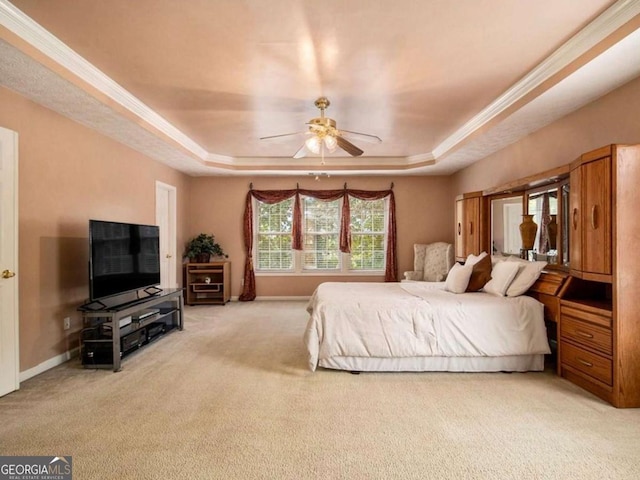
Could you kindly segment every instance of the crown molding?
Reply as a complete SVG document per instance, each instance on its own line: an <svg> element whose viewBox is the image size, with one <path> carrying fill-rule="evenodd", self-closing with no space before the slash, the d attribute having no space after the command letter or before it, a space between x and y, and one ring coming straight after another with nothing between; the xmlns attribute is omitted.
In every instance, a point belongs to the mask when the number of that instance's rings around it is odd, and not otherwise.
<svg viewBox="0 0 640 480"><path fill-rule="evenodd" d="M321 157L317 156L309 156L298 159L290 157L236 157L232 159L224 161L218 161L212 156L207 163L213 165L235 167L240 169L249 168L259 169L268 167L277 168L293 167L306 169L310 168L317 168L321 163ZM363 162L372 167L391 167L406 168L413 165L408 163L406 157L359 157L335 156L326 158L325 168L332 167L346 168L361 167Z"/></svg>
<svg viewBox="0 0 640 480"><path fill-rule="evenodd" d="M207 153L204 161L218 164L229 165L235 165L235 158L230 156L226 156L212 153Z"/></svg>
<svg viewBox="0 0 640 480"><path fill-rule="evenodd" d="M640 13L640 0L619 0L571 38L479 113L434 149L432 154L435 159L439 158L498 115L585 53Z"/></svg>
<svg viewBox="0 0 640 480"><path fill-rule="evenodd" d="M0 0L0 24L51 59L150 125L204 161L210 154L203 148L101 71L17 8L7 0Z"/></svg>
<svg viewBox="0 0 640 480"><path fill-rule="evenodd" d="M420 154L408 156L406 158L406 162L409 164L414 164L426 162L431 162L435 161L435 157L433 153L429 151L429 153Z"/></svg>

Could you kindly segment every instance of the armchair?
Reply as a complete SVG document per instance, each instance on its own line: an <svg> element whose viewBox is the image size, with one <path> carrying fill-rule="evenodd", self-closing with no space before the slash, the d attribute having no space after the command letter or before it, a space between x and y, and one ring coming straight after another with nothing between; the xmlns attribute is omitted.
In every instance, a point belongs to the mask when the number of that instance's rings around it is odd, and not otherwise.
<svg viewBox="0 0 640 480"><path fill-rule="evenodd" d="M436 282L445 280L449 271L454 266L454 245L444 242L437 242L429 244L414 244L414 270L410 271L404 272L405 279L412 281L425 281Z"/></svg>

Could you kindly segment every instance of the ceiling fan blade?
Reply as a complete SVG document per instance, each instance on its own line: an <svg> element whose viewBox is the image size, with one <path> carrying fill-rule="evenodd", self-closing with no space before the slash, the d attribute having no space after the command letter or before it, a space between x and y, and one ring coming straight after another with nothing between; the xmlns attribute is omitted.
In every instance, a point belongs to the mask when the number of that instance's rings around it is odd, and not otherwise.
<svg viewBox="0 0 640 480"><path fill-rule="evenodd" d="M293 132L295 133L291 133L275 135L270 136L260 137L260 140L264 140L283 137L289 136L300 135L305 133L307 132Z"/></svg>
<svg viewBox="0 0 640 480"><path fill-rule="evenodd" d="M344 133L351 137L356 137L360 140L367 142L374 143L378 144L382 142L381 138L375 135L368 134L340 129L340 133Z"/></svg>
<svg viewBox="0 0 640 480"><path fill-rule="evenodd" d="M294 154L293 158L297 159L300 158L305 157L307 152L304 144L303 144L298 151Z"/></svg>
<svg viewBox="0 0 640 480"><path fill-rule="evenodd" d="M336 136L337 145L352 156L360 156L365 152L347 140L340 136Z"/></svg>

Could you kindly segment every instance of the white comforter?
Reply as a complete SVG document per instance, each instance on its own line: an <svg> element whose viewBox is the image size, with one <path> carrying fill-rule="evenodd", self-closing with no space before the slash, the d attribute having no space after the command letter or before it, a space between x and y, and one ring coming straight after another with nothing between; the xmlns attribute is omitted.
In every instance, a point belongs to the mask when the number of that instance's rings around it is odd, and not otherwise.
<svg viewBox="0 0 640 480"><path fill-rule="evenodd" d="M479 292L475 293L455 294L444 291L444 283L415 282L411 283L323 283L316 289L307 307L310 315L304 338L309 354L309 368L315 370L320 360L337 356L358 357L405 357L438 356L453 357L502 356L550 353L543 317L543 305L534 299L526 296L507 298Z"/></svg>

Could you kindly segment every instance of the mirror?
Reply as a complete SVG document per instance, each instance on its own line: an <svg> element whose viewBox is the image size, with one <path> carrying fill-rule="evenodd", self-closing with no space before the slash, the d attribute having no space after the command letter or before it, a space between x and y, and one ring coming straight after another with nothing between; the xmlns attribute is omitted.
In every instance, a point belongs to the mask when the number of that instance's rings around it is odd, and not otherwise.
<svg viewBox="0 0 640 480"><path fill-rule="evenodd" d="M570 180L568 168L560 172L556 170L498 187L487 193L489 211L490 216L486 241L490 241L492 255L514 255L530 260L546 261L551 269L555 268L564 269L568 268L570 251L569 236Z"/></svg>
<svg viewBox="0 0 640 480"><path fill-rule="evenodd" d="M491 198L491 243L492 255L511 255L520 256L520 251L522 242L520 234L519 226L522 221L523 209L523 195L503 197Z"/></svg>
<svg viewBox="0 0 640 480"><path fill-rule="evenodd" d="M564 266L569 266L569 238L568 225L569 191L570 186L568 180L528 194L526 203L527 213L533 215L534 220L538 227L533 250L532 259L545 260L551 265Z"/></svg>

